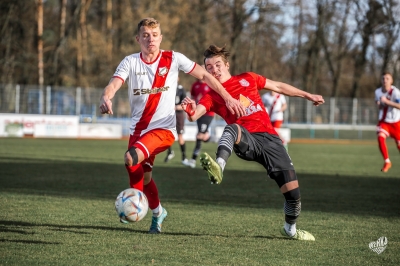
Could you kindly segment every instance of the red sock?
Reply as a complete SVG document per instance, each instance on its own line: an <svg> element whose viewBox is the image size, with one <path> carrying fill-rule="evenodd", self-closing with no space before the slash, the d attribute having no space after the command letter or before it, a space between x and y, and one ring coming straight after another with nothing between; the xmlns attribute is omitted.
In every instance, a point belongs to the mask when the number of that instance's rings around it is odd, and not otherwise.
<svg viewBox="0 0 400 266"><path fill-rule="evenodd" d="M144 192L148 200L150 209L156 209L158 206L160 202L158 195L158 190L156 185L153 179L151 179L151 180L148 184L144 186Z"/></svg>
<svg viewBox="0 0 400 266"><path fill-rule="evenodd" d="M130 187L133 188L143 191L144 172L141 164L138 164L134 166L125 166L128 172L130 181Z"/></svg>
<svg viewBox="0 0 400 266"><path fill-rule="evenodd" d="M382 137L383 136L378 136L378 138L379 148L383 156L384 160L388 159L389 158L388 151L386 143L386 138Z"/></svg>

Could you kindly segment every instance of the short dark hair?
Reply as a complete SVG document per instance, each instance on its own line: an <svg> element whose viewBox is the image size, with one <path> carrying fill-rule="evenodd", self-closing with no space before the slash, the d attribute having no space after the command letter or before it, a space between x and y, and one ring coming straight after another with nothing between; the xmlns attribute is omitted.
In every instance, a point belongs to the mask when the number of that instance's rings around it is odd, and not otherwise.
<svg viewBox="0 0 400 266"><path fill-rule="evenodd" d="M154 28L159 27L161 32L161 27L159 22L156 19L152 18L143 18L138 24L137 29L137 33L139 36L140 30L141 26L146 27Z"/></svg>
<svg viewBox="0 0 400 266"><path fill-rule="evenodd" d="M207 58L213 58L211 57L219 56L223 59L224 63L227 63L228 61L228 57L230 56L230 52L226 49L226 45L222 46L224 47L219 47L215 45L210 45L205 51L203 54L205 58L204 59L204 65Z"/></svg>
<svg viewBox="0 0 400 266"><path fill-rule="evenodd" d="M381 76L387 75L391 75L389 76L393 77L392 73L388 71L383 71Z"/></svg>

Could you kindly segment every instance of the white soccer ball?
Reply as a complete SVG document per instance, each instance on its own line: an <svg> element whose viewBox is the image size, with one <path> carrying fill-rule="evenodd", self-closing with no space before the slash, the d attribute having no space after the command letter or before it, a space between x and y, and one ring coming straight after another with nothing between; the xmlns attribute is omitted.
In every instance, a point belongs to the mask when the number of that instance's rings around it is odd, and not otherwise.
<svg viewBox="0 0 400 266"><path fill-rule="evenodd" d="M116 211L122 222L137 222L143 219L146 215L149 207L147 198L144 193L138 190L133 188L129 188L121 192L117 197L115 203L115 207Z"/></svg>

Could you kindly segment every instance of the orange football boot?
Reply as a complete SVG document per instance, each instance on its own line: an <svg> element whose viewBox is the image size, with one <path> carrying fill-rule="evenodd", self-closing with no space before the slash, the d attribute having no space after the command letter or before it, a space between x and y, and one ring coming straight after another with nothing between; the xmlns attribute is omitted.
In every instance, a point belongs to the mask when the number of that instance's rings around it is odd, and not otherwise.
<svg viewBox="0 0 400 266"><path fill-rule="evenodd" d="M390 169L392 165L391 162L385 162L382 169L381 170L382 172L386 172Z"/></svg>

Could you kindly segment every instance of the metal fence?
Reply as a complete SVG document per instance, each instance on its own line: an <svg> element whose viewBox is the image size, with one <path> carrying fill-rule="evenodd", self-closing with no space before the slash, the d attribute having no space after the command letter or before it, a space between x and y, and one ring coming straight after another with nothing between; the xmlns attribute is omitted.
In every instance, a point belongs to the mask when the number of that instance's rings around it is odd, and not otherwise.
<svg viewBox="0 0 400 266"><path fill-rule="evenodd" d="M0 85L0 113L34 114L55 115L78 115L81 123L115 123L122 124L123 135L129 135L130 111L127 89L123 87L118 91L113 100L113 116L99 114L99 100L104 88L56 87L46 86L42 88L28 85ZM377 108L373 99L331 98L325 98L325 104L317 107L313 106L311 102L301 98L291 97L286 97L288 108L284 115L284 126L291 129L293 138L334 138L357 139L370 139L375 138L374 126L377 121ZM223 125L224 121L218 115L211 125ZM192 124L187 121L187 125Z"/></svg>
<svg viewBox="0 0 400 266"><path fill-rule="evenodd" d="M99 113L98 105L103 88L92 88L54 87L46 86L42 88L37 86L25 85L0 85L0 113L40 114L77 115L86 118L96 119L104 116ZM288 104L288 108L285 114L285 124L336 124L359 125L371 125L376 124L377 118L377 109L373 99L331 98L325 98L326 103L315 108L310 101L301 98L286 97ZM118 91L113 101L113 109L114 113L113 118L128 118L130 114L129 99L128 101L126 87Z"/></svg>

